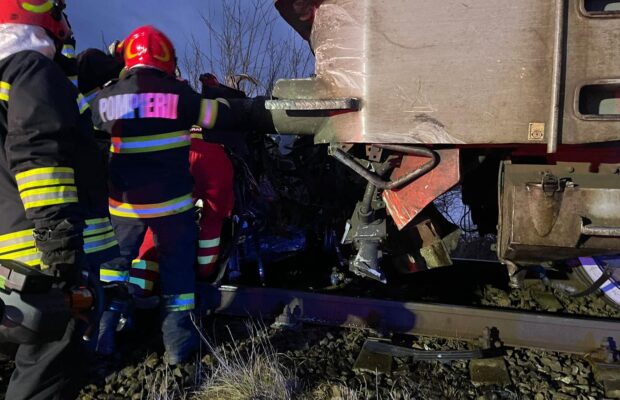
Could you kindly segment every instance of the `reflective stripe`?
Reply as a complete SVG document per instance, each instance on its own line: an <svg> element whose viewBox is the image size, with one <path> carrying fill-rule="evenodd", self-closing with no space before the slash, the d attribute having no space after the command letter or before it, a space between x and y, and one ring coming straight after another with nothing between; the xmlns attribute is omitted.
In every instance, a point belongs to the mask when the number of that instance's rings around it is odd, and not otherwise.
<svg viewBox="0 0 620 400"><path fill-rule="evenodd" d="M167 310L173 312L177 311L181 311L192 310L195 306L194 293L185 293L187 294L175 295L164 295L165 306Z"/></svg>
<svg viewBox="0 0 620 400"><path fill-rule="evenodd" d="M65 44L62 49L61 52L62 55L67 58L74 59L76 58L76 51L74 46L73 45Z"/></svg>
<svg viewBox="0 0 620 400"><path fill-rule="evenodd" d="M53 186L51 187L40 188L34 189L30 189L20 192L20 196L26 210L37 207L49 206L53 205L69 203L78 203L77 187L73 186Z"/></svg>
<svg viewBox="0 0 620 400"><path fill-rule="evenodd" d="M217 255L212 255L208 256L198 256L197 258L198 264L202 265L206 265L214 263L216 260L217 262Z"/></svg>
<svg viewBox="0 0 620 400"><path fill-rule="evenodd" d="M22 262L30 266L36 266L40 264L41 254L36 247L34 247L16 252L9 252L0 256L5 259L9 259Z"/></svg>
<svg viewBox="0 0 620 400"><path fill-rule="evenodd" d="M89 105L92 105L93 100L94 100L99 93L100 91L99 89L95 89L89 93L84 95L84 97Z"/></svg>
<svg viewBox="0 0 620 400"><path fill-rule="evenodd" d="M110 148L110 153L141 153L159 151L188 146L190 145L190 135L189 131L179 131L175 132L153 135L119 138L121 137L112 137L112 142Z"/></svg>
<svg viewBox="0 0 620 400"><path fill-rule="evenodd" d="M205 128L210 129L214 126L217 119L218 109L218 101L214 100L204 99L201 102L201 108L197 124Z"/></svg>
<svg viewBox="0 0 620 400"><path fill-rule="evenodd" d="M203 136L202 133L192 133L191 136L192 139L198 139L203 140Z"/></svg>
<svg viewBox="0 0 620 400"><path fill-rule="evenodd" d="M156 262L144 260L137 259L132 261L132 268L140 270L145 270L157 272L159 271L159 264Z"/></svg>
<svg viewBox="0 0 620 400"><path fill-rule="evenodd" d="M84 238L88 237L93 236L97 234L107 233L114 230L108 217L103 218L87 220L85 222L87 226L84 230Z"/></svg>
<svg viewBox="0 0 620 400"><path fill-rule="evenodd" d="M107 269L100 269L100 280L104 282L108 282L127 281L129 277L128 271L122 271Z"/></svg>
<svg viewBox="0 0 620 400"><path fill-rule="evenodd" d="M88 102L84 96L80 93L77 98L77 102L80 114L83 114L90 106Z"/></svg>
<svg viewBox="0 0 620 400"><path fill-rule="evenodd" d="M30 266L36 266L40 264L41 253L37 250L35 240L33 236L33 229L28 229L8 234L0 235L0 258L11 259L23 262ZM109 218L99 218L85 221L87 225L84 231L84 251L88 254L104 250L118 244L114 235ZM110 226L105 229L105 234L95 234L95 230L103 224ZM86 237L87 233L92 236Z"/></svg>
<svg viewBox="0 0 620 400"><path fill-rule="evenodd" d="M25 230L0 236L0 254L7 252L12 251L23 249L30 247L34 247L34 243L33 230L29 229Z"/></svg>
<svg viewBox="0 0 620 400"><path fill-rule="evenodd" d="M89 254L95 252L104 250L112 247L118 245L118 241L116 239L113 231L102 235L97 235L89 237L84 239L84 253Z"/></svg>
<svg viewBox="0 0 620 400"><path fill-rule="evenodd" d="M193 203L191 194L186 195L163 203L147 204L136 204L122 203L110 198L109 201L109 206L110 214L116 216L130 218L152 218L176 214L189 210L193 207Z"/></svg>
<svg viewBox="0 0 620 400"><path fill-rule="evenodd" d="M130 277L129 279L129 283L135 284L143 290L153 290L154 286L154 282L140 278L134 277Z"/></svg>
<svg viewBox="0 0 620 400"><path fill-rule="evenodd" d="M9 99L9 93L11 88L11 84L8 84L10 83L4 81L0 81L0 100L7 101L8 103Z"/></svg>
<svg viewBox="0 0 620 400"><path fill-rule="evenodd" d="M55 185L75 185L74 174L73 168L67 167L45 167L43 168L37 168L18 173L15 177L17 182L18 188L20 192L30 188L41 187L45 187Z"/></svg>
<svg viewBox="0 0 620 400"><path fill-rule="evenodd" d="M35 13L40 14L46 13L52 10L54 6L54 2L53 0L49 0L44 3L39 5L32 4L24 1L21 4L22 8L26 10L27 11Z"/></svg>
<svg viewBox="0 0 620 400"><path fill-rule="evenodd" d="M220 239L219 237L217 238L206 240L199 240L199 248L211 248L216 247L220 245Z"/></svg>
<svg viewBox="0 0 620 400"><path fill-rule="evenodd" d="M78 76L69 76L68 78L72 84L76 87L78 86Z"/></svg>

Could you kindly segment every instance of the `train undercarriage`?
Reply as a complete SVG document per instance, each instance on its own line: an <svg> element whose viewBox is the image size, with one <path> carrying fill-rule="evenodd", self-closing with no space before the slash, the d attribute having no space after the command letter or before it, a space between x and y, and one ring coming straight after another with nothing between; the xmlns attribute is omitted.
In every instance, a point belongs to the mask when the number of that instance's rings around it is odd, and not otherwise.
<svg viewBox="0 0 620 400"><path fill-rule="evenodd" d="M278 134L299 137L287 156L270 152L272 168L263 169L265 180L257 182L266 198L281 198L289 207L278 205L279 234L290 253L318 244L335 255L332 281L335 285L346 278L345 270L382 283L408 273L452 265L452 254L464 231L446 212L437 211L442 199L458 187L469 218L485 241L494 236L493 253L506 267L515 286L529 265L550 268L577 259L584 265L598 265L583 276L599 286L613 278L613 255L620 252L620 53L615 47L620 20L618 1L559 0L551 2L492 0L469 3L446 1L432 4L421 0L396 3L341 0L278 0L274 3L283 17L309 43L317 61L313 78L278 81L266 106L271 112ZM256 251L244 249L262 268L260 240L250 233Z"/></svg>

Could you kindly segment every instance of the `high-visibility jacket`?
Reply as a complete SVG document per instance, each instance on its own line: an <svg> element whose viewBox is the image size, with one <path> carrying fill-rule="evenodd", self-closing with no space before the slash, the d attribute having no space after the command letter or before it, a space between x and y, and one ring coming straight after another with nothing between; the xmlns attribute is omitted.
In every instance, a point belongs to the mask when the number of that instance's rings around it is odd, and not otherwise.
<svg viewBox="0 0 620 400"><path fill-rule="evenodd" d="M193 208L192 191L193 181L189 171L190 127L195 124L210 129L220 124L229 124L231 115L227 106L222 102L204 99L187 84L154 69L138 68L129 71L118 81L100 91L92 106L95 128L109 133L111 137L109 173L110 177L110 213L117 217L145 219L177 214Z"/></svg>
<svg viewBox="0 0 620 400"><path fill-rule="evenodd" d="M65 219L87 223L84 232L84 250L87 254L101 251L117 245L108 217L97 213L95 204L102 204L99 194L92 192L86 183L101 176L103 172L87 155L97 147L89 134L79 129L78 93L57 65L43 55L33 51L23 51L0 60L0 135L3 145L0 150L0 258L19 260L31 266L39 266L41 255L35 246L32 229L45 229L53 227Z"/></svg>

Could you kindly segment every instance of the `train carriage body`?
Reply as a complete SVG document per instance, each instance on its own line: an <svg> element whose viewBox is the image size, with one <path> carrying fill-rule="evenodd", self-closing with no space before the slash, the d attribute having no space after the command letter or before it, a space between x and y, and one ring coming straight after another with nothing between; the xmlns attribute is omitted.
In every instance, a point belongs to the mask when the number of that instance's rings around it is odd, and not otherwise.
<svg viewBox="0 0 620 400"><path fill-rule="evenodd" d="M315 143L330 143L330 151L369 180L381 194L388 211L399 229L406 229L434 198L470 175L490 167L482 161L492 155L501 155L491 185L495 194L476 201L500 204L494 217L478 215L479 220L491 218L498 227L498 258L513 263L528 263L620 251L620 27L620 1L601 0L439 0L276 0L275 4L283 17L309 42L316 60L314 77L279 81L273 91L274 99L268 105L279 133L314 135ZM400 156L400 162L380 176L378 165L391 157ZM351 241L359 244L370 237L359 228ZM429 159L420 148L433 151L433 165L420 173ZM362 157L353 153L356 143L366 148ZM393 185L399 178L413 176Z"/></svg>

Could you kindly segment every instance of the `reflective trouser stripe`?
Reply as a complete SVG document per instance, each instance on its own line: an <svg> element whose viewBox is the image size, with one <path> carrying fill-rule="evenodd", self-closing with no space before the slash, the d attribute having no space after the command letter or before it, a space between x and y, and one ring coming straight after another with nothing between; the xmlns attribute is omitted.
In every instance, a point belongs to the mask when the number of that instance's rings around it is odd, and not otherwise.
<svg viewBox="0 0 620 400"><path fill-rule="evenodd" d="M140 153L160 151L189 146L191 142L190 132L186 130L161 134L141 136L131 137L112 137L111 141L110 152L124 154Z"/></svg>
<svg viewBox="0 0 620 400"><path fill-rule="evenodd" d="M203 99L201 102L201 108L197 124L202 127L209 129L213 128L217 119L218 109L219 104L217 100Z"/></svg>
<svg viewBox="0 0 620 400"><path fill-rule="evenodd" d="M9 99L9 93L11 88L11 84L8 84L10 83L4 81L0 81L0 100L7 101L8 103Z"/></svg>
<svg viewBox="0 0 620 400"><path fill-rule="evenodd" d="M129 275L129 271L122 271L103 268L100 271L100 281L105 282L124 282L128 281Z"/></svg>
<svg viewBox="0 0 620 400"><path fill-rule="evenodd" d="M217 261L218 256L216 255L212 255L208 256L198 256L197 258L198 264L202 265L206 265L211 264Z"/></svg>
<svg viewBox="0 0 620 400"><path fill-rule="evenodd" d="M109 206L110 214L117 217L134 218L154 218L164 216L177 214L192 209L193 203L191 193L163 203L147 204L136 204L122 203L110 198L109 201Z"/></svg>
<svg viewBox="0 0 620 400"><path fill-rule="evenodd" d="M151 295L159 275L159 264L156 262L137 259L132 261L129 282L135 284L143 291L143 295Z"/></svg>
<svg viewBox="0 0 620 400"><path fill-rule="evenodd" d="M216 237L218 238L211 239L199 240L198 244L200 249L201 248L211 248L216 247L220 245L220 237Z"/></svg>
<svg viewBox="0 0 620 400"><path fill-rule="evenodd" d="M210 265L216 263L218 258L220 241L220 237L210 239L203 239L198 241L197 261L200 266L205 266Z"/></svg>
<svg viewBox="0 0 620 400"><path fill-rule="evenodd" d="M171 312L191 310L195 308L195 304L194 293L185 293L187 294L173 295L163 295L164 303L167 311Z"/></svg>
<svg viewBox="0 0 620 400"><path fill-rule="evenodd" d="M89 254L95 252L104 250L112 247L118 245L118 241L116 240L114 232L110 232L102 235L97 235L84 239L84 253Z"/></svg>

